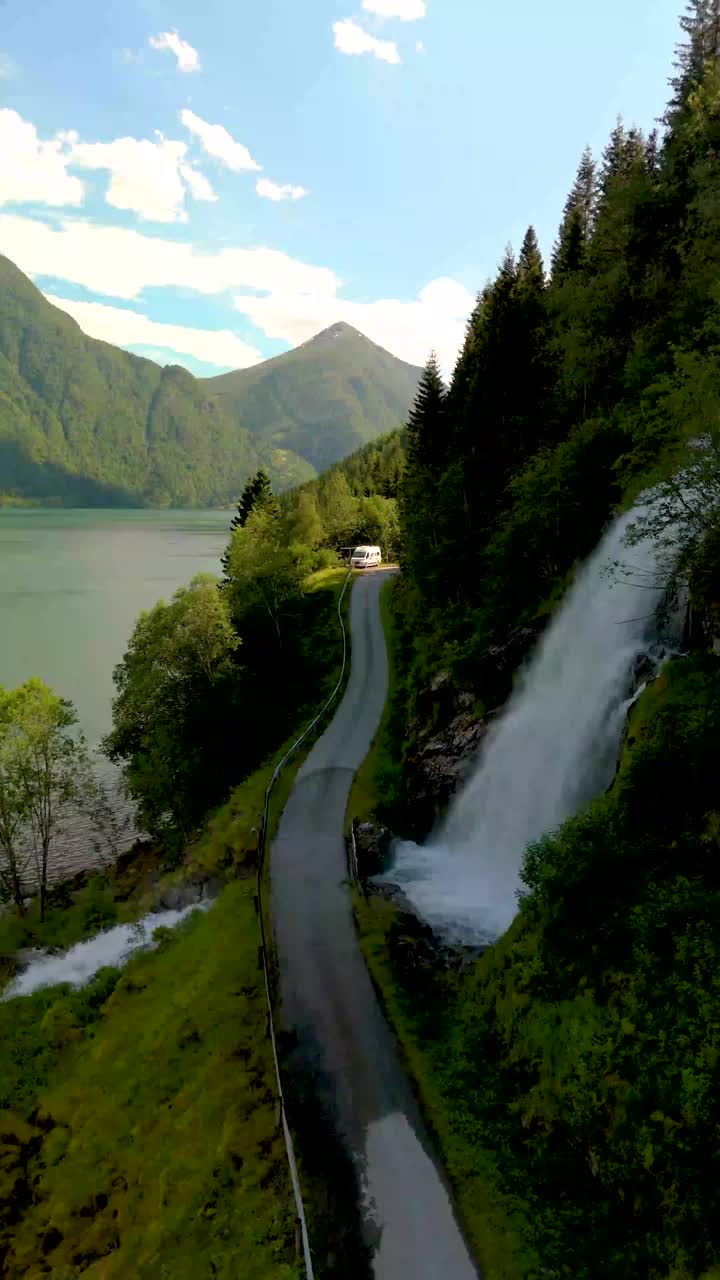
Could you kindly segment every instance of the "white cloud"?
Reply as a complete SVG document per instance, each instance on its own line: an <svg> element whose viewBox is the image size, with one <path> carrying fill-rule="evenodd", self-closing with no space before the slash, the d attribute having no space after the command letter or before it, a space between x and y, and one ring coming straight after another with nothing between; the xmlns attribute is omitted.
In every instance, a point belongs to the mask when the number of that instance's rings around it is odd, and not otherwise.
<svg viewBox="0 0 720 1280"><path fill-rule="evenodd" d="M185 107L180 113L181 122L191 133L197 137L206 153L219 161L234 172L249 171L260 171L261 167L251 155L247 147L236 141L224 126L207 122Z"/></svg>
<svg viewBox="0 0 720 1280"><path fill-rule="evenodd" d="M0 213L0 243L4 252L27 274L71 281L95 292L127 301L150 288L184 288L207 296L237 289L234 306L268 336L296 345L338 320L346 321L401 358L422 365L433 347L437 352L445 373L450 374L464 337L466 321L475 304L475 297L455 280L443 278L428 283L415 300L381 299L363 304L340 296L341 282L330 268L308 265L270 247L229 248L203 253L191 244L157 238L127 228L93 225L83 220L63 220L57 228L28 217ZM116 330L95 334L116 342L150 342L135 328L133 338L121 339ZM154 345L187 350L165 334L155 333ZM205 347L190 352L208 360ZM237 355L224 363L240 364Z"/></svg>
<svg viewBox="0 0 720 1280"><path fill-rule="evenodd" d="M143 314L135 311L95 302L71 300L48 294L48 301L71 315L88 335L120 346L141 345L182 353L222 368L245 368L257 364L263 357L259 351L246 343L230 330L207 330L153 321Z"/></svg>
<svg viewBox="0 0 720 1280"><path fill-rule="evenodd" d="M49 141L41 141L34 125L10 109L0 110L0 204L37 202L53 206L82 205L85 193L84 183L67 170L76 167L89 170L107 169L111 176L105 199L113 207L134 212L146 219L167 222L187 220L184 206L187 190L196 200L213 201L217 198L208 180L187 161L188 144L164 139L159 133L156 140L119 138L107 143L83 143L75 130L60 130Z"/></svg>
<svg viewBox="0 0 720 1280"><path fill-rule="evenodd" d="M383 61L392 64L399 64L401 60L396 42L376 38L350 19L333 23L335 46L341 53L349 55L360 55L368 53Z"/></svg>
<svg viewBox="0 0 720 1280"><path fill-rule="evenodd" d="M10 56L0 51L0 80L13 78L17 73L17 68Z"/></svg>
<svg viewBox="0 0 720 1280"><path fill-rule="evenodd" d="M187 185L193 198L200 201L211 202L216 202L218 197L207 178L198 170L187 164L180 164L179 169L180 176Z"/></svg>
<svg viewBox="0 0 720 1280"><path fill-rule="evenodd" d="M338 321L345 321L400 358L417 365L424 365L432 348L436 351L445 375L450 376L465 334L466 321L475 304L475 296L456 281L444 277L431 282L422 289L417 299L409 302L393 299L384 299L362 304L323 293L301 297L281 288L266 297L243 295L235 297L235 307L270 338L285 340L294 346L308 339L320 330Z"/></svg>
<svg viewBox="0 0 720 1280"><path fill-rule="evenodd" d="M385 18L395 18L405 21L412 21L426 17L426 5L425 0L363 0L362 6L364 10Z"/></svg>
<svg viewBox="0 0 720 1280"><path fill-rule="evenodd" d="M12 109L2 108L0 112L0 205L12 202L36 202L54 206L83 204L84 186L78 178L66 173L69 156L68 143L73 140L69 134L57 134L49 141L41 141L34 126Z"/></svg>
<svg viewBox="0 0 720 1280"><path fill-rule="evenodd" d="M168 50L175 55L177 62L177 68L180 72L189 73L201 71L199 55L196 49L180 37L177 29L160 33L149 38L149 43L152 48L159 51Z"/></svg>
<svg viewBox="0 0 720 1280"><path fill-rule="evenodd" d="M296 201L308 195L308 191L301 186L295 186L291 184L279 184L265 178L256 180L256 191L258 195L276 202L286 200Z"/></svg>
<svg viewBox="0 0 720 1280"><path fill-rule="evenodd" d="M426 48L424 42L421 40L416 43L416 51L418 54L422 54L426 52Z"/></svg>
<svg viewBox="0 0 720 1280"><path fill-rule="evenodd" d="M179 287L189 289L204 295L216 295L231 289L255 289L263 292L290 291L292 295L333 296L341 283L330 269L307 264L271 247L227 248L205 253L188 243L146 235L128 228L93 224L81 219L62 221L54 228L34 218L0 213L0 244L3 252L27 274L52 276L79 284L96 293L129 300L138 297L145 288Z"/></svg>
<svg viewBox="0 0 720 1280"><path fill-rule="evenodd" d="M184 209L186 184L195 199L210 200L216 198L204 176L185 163L186 143L167 140L159 135L156 141L126 137L116 139L109 143L76 143L72 149L70 163L87 169L107 169L112 174L105 201L113 207L134 212L145 219L163 222L182 221L188 219Z"/></svg>

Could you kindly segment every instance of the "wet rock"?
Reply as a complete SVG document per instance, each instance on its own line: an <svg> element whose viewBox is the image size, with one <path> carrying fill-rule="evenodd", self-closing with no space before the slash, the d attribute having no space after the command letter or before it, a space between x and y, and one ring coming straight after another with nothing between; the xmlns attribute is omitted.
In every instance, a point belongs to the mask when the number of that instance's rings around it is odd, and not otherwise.
<svg viewBox="0 0 720 1280"><path fill-rule="evenodd" d="M198 886L189 883L185 883L164 888L153 904L153 910L167 910L178 911L200 900L200 892Z"/></svg>
<svg viewBox="0 0 720 1280"><path fill-rule="evenodd" d="M220 877L209 877L201 883L201 900L206 901L212 901L217 898L225 886L225 882Z"/></svg>
<svg viewBox="0 0 720 1280"><path fill-rule="evenodd" d="M34 948L23 948L14 952L13 955L16 971L21 972L27 968L36 961L44 958L46 955L51 953L51 949L45 950Z"/></svg>
<svg viewBox="0 0 720 1280"><path fill-rule="evenodd" d="M392 833L386 827L368 822L354 822L353 828L355 836L359 878L364 881L369 877L380 873L384 868L392 839Z"/></svg>
<svg viewBox="0 0 720 1280"><path fill-rule="evenodd" d="M164 887L156 897L153 903L153 910L181 910L188 906L205 901L211 901L218 896L224 886L224 882L219 877L196 875L178 884Z"/></svg>
<svg viewBox="0 0 720 1280"><path fill-rule="evenodd" d="M437 935L430 926L417 912L400 887L387 881L368 884L368 892L391 902L397 911L387 937L389 954L397 974L408 987L419 988L430 983L442 973L462 971L475 963L488 945L472 945L450 944Z"/></svg>
<svg viewBox="0 0 720 1280"><path fill-rule="evenodd" d="M492 716L478 717L471 708L476 704L473 694L461 694L462 708L441 731L424 731L415 725L415 745L407 760L408 793L411 799L411 836L421 838L431 830L439 816L445 812L452 797L464 781L492 720Z"/></svg>

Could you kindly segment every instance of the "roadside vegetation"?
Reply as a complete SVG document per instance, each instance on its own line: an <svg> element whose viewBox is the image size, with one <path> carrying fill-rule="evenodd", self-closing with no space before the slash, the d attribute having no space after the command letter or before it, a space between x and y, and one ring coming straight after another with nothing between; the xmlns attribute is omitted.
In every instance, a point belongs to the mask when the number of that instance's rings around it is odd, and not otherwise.
<svg viewBox="0 0 720 1280"><path fill-rule="evenodd" d="M109 748L126 767L126 780L151 837L103 872L50 888L43 919L36 899L0 913L0 987L13 977L20 948L65 948L117 923L129 924L160 904L192 901L204 884L218 899L173 930L156 930L154 949L137 952L123 968L103 968L80 990L63 984L0 1001L0 1269L4 1276L48 1275L65 1280L91 1269L109 1277L257 1276L290 1280L299 1275L294 1206L277 1104L255 906L257 857L264 793L277 763L335 686L341 661L336 606L348 572L335 553L301 558L281 541L279 508L266 488L248 530L238 522L229 547L224 584L202 577L140 618L117 676L118 696ZM277 782L270 810L270 837L304 754L300 751ZM214 699L206 733L193 738L201 701ZM255 732L238 713L239 705L258 711ZM291 670L279 670L283 654Z"/></svg>

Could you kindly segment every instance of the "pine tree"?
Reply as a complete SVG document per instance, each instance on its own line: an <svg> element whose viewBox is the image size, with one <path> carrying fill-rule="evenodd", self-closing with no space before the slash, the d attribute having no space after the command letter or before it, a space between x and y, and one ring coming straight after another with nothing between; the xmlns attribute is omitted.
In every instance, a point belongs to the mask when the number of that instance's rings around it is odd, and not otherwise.
<svg viewBox="0 0 720 1280"><path fill-rule="evenodd" d="M517 311L516 328L516 352L518 376L516 382L516 412L517 456L521 457L543 444L553 441L558 433L550 401L556 378L556 362L553 350L551 320L548 307L546 273L535 230L531 225L526 234L519 257L517 279L514 292Z"/></svg>
<svg viewBox="0 0 720 1280"><path fill-rule="evenodd" d="M720 0L688 0L687 11L680 19L680 26L686 38L685 42L678 46L676 53L676 75L670 80L674 93L666 118L672 124L675 115L683 109L692 90L703 78L708 62L720 58Z"/></svg>
<svg viewBox="0 0 720 1280"><path fill-rule="evenodd" d="M552 277L556 280L580 270L585 262L587 249L591 240L596 220L598 188L596 164L588 147L582 157L575 182L565 205L558 241L553 251L552 262Z"/></svg>
<svg viewBox="0 0 720 1280"><path fill-rule="evenodd" d="M243 527L254 510L262 508L272 514L278 514L278 504L272 492L270 477L266 471L261 468L245 487L238 506L237 524L233 523L233 527Z"/></svg>
<svg viewBox="0 0 720 1280"><path fill-rule="evenodd" d="M634 172L644 170L646 166L646 144L641 131L634 127L627 130L619 116L616 126L604 151L600 170L597 217L603 201L607 199L616 180L627 177Z"/></svg>
<svg viewBox="0 0 720 1280"><path fill-rule="evenodd" d="M659 168L659 141L657 129L653 129L648 137L645 146L645 168L647 173L651 176L655 176Z"/></svg>
<svg viewBox="0 0 720 1280"><path fill-rule="evenodd" d="M245 526L250 515L256 510L264 510L269 514L276 517L279 513L279 506L272 490L270 477L262 467L256 474L247 481L237 505L237 513L230 523L231 537L236 530ZM221 558L221 563L227 577L229 558L229 545Z"/></svg>
<svg viewBox="0 0 720 1280"><path fill-rule="evenodd" d="M446 390L436 356L433 351L422 374L407 426L406 463L398 493L399 510L404 546L404 558L413 579L430 601L436 600L442 576L442 566L438 555L442 540L442 531L439 525L438 488L447 459Z"/></svg>
<svg viewBox="0 0 720 1280"><path fill-rule="evenodd" d="M444 415L446 391L436 354L432 351L419 382L415 400L409 415L407 426L407 454L408 466L415 461L421 466L440 468L444 459L446 446L446 439Z"/></svg>

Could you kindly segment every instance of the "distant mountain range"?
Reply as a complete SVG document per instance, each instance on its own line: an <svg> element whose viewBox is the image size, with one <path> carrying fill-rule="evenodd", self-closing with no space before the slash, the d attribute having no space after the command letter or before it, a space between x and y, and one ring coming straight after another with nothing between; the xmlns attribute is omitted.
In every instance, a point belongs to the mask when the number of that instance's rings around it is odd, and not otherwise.
<svg viewBox="0 0 720 1280"><path fill-rule="evenodd" d="M297 348L249 369L198 380L182 367L160 365L86 336L72 318L49 303L19 268L0 255L0 498L81 506L209 506L233 503L248 477L261 465L269 470L276 490L304 480L405 421L421 370L399 360L344 323L334 325Z"/></svg>

